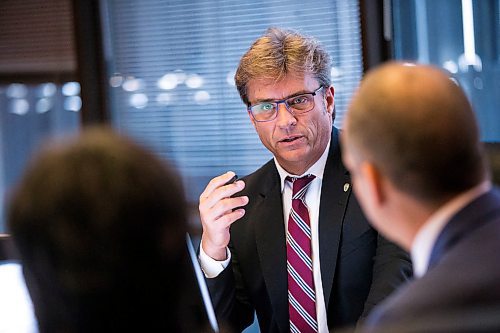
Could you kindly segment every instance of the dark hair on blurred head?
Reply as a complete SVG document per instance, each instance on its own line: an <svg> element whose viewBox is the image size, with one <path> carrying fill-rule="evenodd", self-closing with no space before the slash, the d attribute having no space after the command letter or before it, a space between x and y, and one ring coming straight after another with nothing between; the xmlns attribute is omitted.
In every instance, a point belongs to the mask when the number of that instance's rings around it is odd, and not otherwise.
<svg viewBox="0 0 500 333"><path fill-rule="evenodd" d="M187 228L187 214L183 188L177 173L172 167L129 139L106 128L87 129L73 139L52 144L42 150L28 167L22 180L12 194L8 211L8 225L21 255L26 280L35 305L41 332L109 330L118 331L122 328L148 328L179 330L176 304L182 295L184 276L171 272L172 266L181 272L181 266L186 262L185 235Z"/></svg>

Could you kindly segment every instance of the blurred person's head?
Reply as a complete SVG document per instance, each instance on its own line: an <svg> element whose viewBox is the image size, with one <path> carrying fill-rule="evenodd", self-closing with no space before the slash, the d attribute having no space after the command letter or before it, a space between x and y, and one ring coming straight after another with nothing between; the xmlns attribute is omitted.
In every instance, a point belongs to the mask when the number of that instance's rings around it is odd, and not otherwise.
<svg viewBox="0 0 500 333"><path fill-rule="evenodd" d="M79 331L135 329L147 331L154 328L181 332L179 303L183 296L187 258L185 244L185 233L187 228L186 203L180 179L173 168L130 140L107 129L85 130L74 138L46 146L29 165L20 183L12 194L8 211L8 225L21 255L24 273L42 332Z"/></svg>
<svg viewBox="0 0 500 333"><path fill-rule="evenodd" d="M295 31L276 28L269 28L264 35L258 38L241 58L235 77L236 86L243 101L247 106L250 118L262 143L275 157L280 165L290 173L300 175L317 161L325 150L330 138L335 115L334 100L334 91L330 78L330 58L323 46L313 37L302 35Z"/></svg>
<svg viewBox="0 0 500 333"><path fill-rule="evenodd" d="M433 211L455 196L472 188L487 179L487 174L475 116L468 100L461 88L441 70L432 66L397 63L387 63L366 74L347 111L342 137L345 163L351 172L356 193L364 210L375 227L389 238L408 249L416 232Z"/></svg>

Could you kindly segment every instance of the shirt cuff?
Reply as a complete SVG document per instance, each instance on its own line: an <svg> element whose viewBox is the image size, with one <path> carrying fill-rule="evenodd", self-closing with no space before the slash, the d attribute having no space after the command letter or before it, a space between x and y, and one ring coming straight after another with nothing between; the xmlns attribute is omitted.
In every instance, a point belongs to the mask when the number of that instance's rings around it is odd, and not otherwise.
<svg viewBox="0 0 500 333"><path fill-rule="evenodd" d="M200 244L200 252L198 257L202 271L204 272L206 278L215 278L228 266L231 259L231 254L230 250L226 246L226 259L222 261L219 261L212 258L205 253L202 246Z"/></svg>

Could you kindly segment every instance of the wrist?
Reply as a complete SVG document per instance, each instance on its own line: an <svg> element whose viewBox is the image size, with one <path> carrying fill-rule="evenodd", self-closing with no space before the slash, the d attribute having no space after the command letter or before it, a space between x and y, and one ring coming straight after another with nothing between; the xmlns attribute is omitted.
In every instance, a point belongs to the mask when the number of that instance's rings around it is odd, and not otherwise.
<svg viewBox="0 0 500 333"><path fill-rule="evenodd" d="M207 241L206 243L202 238L201 246L203 250L203 252L211 258L217 261L223 261L227 259L227 248L228 247L224 246L223 247L210 245Z"/></svg>

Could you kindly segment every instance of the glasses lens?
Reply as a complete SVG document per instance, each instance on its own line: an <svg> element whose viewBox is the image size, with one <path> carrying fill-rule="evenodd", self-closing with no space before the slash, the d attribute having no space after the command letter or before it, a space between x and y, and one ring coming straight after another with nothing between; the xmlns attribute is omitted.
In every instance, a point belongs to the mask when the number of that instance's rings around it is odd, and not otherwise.
<svg viewBox="0 0 500 333"><path fill-rule="evenodd" d="M276 112L276 108L274 104L272 103L261 103L253 106L250 109L254 118L258 121L264 121L269 120L273 118Z"/></svg>
<svg viewBox="0 0 500 333"><path fill-rule="evenodd" d="M287 101L288 106L294 110L295 111L301 112L305 112L311 110L314 106L314 96L311 94L303 94L305 95L296 96L289 99Z"/></svg>

